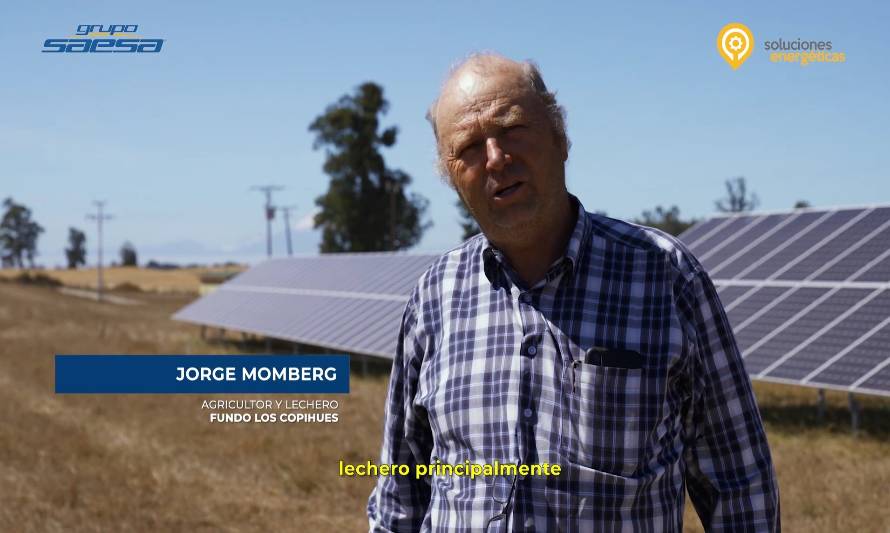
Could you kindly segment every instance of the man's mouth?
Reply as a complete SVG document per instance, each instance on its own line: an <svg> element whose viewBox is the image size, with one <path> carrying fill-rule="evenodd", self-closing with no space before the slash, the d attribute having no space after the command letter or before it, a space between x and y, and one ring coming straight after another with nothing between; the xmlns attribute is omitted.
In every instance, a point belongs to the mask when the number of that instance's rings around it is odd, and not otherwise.
<svg viewBox="0 0 890 533"><path fill-rule="evenodd" d="M499 199L507 198L513 194L523 186L523 182L518 182L509 186L499 189L495 191L494 198Z"/></svg>

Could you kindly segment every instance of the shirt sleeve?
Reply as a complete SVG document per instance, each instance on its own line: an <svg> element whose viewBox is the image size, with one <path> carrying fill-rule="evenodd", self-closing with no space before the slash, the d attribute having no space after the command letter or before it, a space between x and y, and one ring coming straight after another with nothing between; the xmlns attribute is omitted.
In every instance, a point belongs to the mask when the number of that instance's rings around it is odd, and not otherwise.
<svg viewBox="0 0 890 533"><path fill-rule="evenodd" d="M380 476L369 498L367 509L370 531L377 532L419 531L426 516L430 500L430 487L426 478L418 480L414 474L416 464L428 464L432 446L432 439L428 420L424 412L414 407L420 366L429 347L418 331L418 319L414 298L407 305L403 316L388 389L380 464L408 464L412 473L407 476L396 475Z"/></svg>
<svg viewBox="0 0 890 533"><path fill-rule="evenodd" d="M706 531L758 532L763 531L780 531L779 496L775 473L762 422L750 382L728 320L711 280L704 271L699 270L685 286L683 297L694 348L692 360L692 406L687 425L687 445L685 453L686 478L689 495Z"/></svg>

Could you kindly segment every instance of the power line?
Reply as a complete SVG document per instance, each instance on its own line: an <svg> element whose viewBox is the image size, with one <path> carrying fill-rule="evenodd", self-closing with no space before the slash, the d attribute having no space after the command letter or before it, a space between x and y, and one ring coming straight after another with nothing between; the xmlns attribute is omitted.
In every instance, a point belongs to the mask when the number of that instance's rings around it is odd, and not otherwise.
<svg viewBox="0 0 890 533"><path fill-rule="evenodd" d="M102 213L106 201L94 201L93 203L97 208L97 214L89 214L85 217L89 220L95 220L97 223L98 236L97 243L97 253L98 257L97 268L97 300L102 301L103 290L104 286L103 271L103 221L113 219L112 215Z"/></svg>
<svg viewBox="0 0 890 533"><path fill-rule="evenodd" d="M266 223L267 243L267 256L272 257L272 247L271 222L274 218L275 211L276 209L272 201L272 192L282 190L285 188L279 185L266 185L264 186L254 186L249 189L264 192L266 197L265 212Z"/></svg>
<svg viewBox="0 0 890 533"><path fill-rule="evenodd" d="M285 232L286 237L287 249L288 256L293 256L291 235L289 219L290 212L297 209L297 205L292 205L290 206L278 206L278 209L282 212L284 216Z"/></svg>

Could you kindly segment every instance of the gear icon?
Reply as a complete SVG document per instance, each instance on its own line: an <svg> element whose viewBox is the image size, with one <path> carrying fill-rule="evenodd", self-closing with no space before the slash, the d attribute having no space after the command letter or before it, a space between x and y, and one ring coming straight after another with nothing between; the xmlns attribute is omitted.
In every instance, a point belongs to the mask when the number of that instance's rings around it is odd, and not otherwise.
<svg viewBox="0 0 890 533"><path fill-rule="evenodd" d="M734 51L740 51L743 47L743 43L741 38L737 36L733 36L735 37L730 38L728 45L730 49Z"/></svg>

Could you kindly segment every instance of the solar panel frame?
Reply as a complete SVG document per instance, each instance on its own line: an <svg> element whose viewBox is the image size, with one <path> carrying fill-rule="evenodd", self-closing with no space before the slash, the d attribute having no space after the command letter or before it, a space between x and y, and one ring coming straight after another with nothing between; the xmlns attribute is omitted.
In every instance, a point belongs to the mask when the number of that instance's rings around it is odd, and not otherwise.
<svg viewBox="0 0 890 533"><path fill-rule="evenodd" d="M795 347L781 358L773 363L772 368L767 367L757 375L770 375L790 379L802 380L808 376L817 368L880 322L880 318L874 315L881 307L887 308L890 304L890 293L876 288L873 292L852 306L840 309L825 309L834 315L832 320Z"/></svg>
<svg viewBox="0 0 890 533"><path fill-rule="evenodd" d="M886 317L858 339L803 378L802 382L817 381L823 381L839 385L851 385L888 359L886 346L890 346L890 317ZM851 379L843 379L839 377L847 375Z"/></svg>
<svg viewBox="0 0 890 533"><path fill-rule="evenodd" d="M765 238L760 242L748 248L739 251L737 256L730 257L723 263L711 265L706 262L705 265L711 276L723 278L736 278L748 267L769 254L774 250L778 251L791 238L804 230L812 224L817 223L825 214L814 212L805 212L803 213L792 213L779 225L774 233Z"/></svg>
<svg viewBox="0 0 890 533"><path fill-rule="evenodd" d="M791 266L804 259L814 249L828 242L845 229L848 223L851 227L859 220L856 212L838 211L831 213L826 219L798 235L791 236L788 241L766 260L760 262L756 267L745 272L744 279L755 279L760 280L775 279ZM843 221L840 228L832 230L833 224Z"/></svg>
<svg viewBox="0 0 890 533"><path fill-rule="evenodd" d="M859 390L873 394L886 395L886 391L890 388L890 356L883 362L850 386L849 389Z"/></svg>
<svg viewBox="0 0 890 533"><path fill-rule="evenodd" d="M748 246L751 242L755 242L765 234L769 233L772 228L769 223L776 219L777 225L779 225L792 215L784 214L779 214L757 218L726 239L710 248L705 253L698 257L699 261L704 265L709 272L714 268L730 257ZM741 241L745 245L740 247L735 247L731 246L737 241Z"/></svg>
<svg viewBox="0 0 890 533"><path fill-rule="evenodd" d="M813 249L805 258L774 278L779 279L794 280L817 279L817 273L826 271L825 264L829 262L836 263L840 261L840 257L846 257L865 244L884 228L890 227L890 208L886 209L874 209L856 223L834 237L823 245Z"/></svg>
<svg viewBox="0 0 890 533"><path fill-rule="evenodd" d="M856 281L867 282L881 282L890 279L890 256L889 256L878 261L872 266L858 277Z"/></svg>
<svg viewBox="0 0 890 533"><path fill-rule="evenodd" d="M682 235L684 242L693 243L700 237L711 230L725 220L718 217L711 217L696 223L687 229Z"/></svg>
<svg viewBox="0 0 890 533"><path fill-rule="evenodd" d="M703 254L723 242L737 232L742 231L756 217L746 216L727 218L726 222L719 225L689 245L701 251Z"/></svg>
<svg viewBox="0 0 890 533"><path fill-rule="evenodd" d="M867 271L868 267L864 269L862 265L871 265L890 257L890 217L885 223L858 246L828 269L813 279L821 281L835 281L858 280L863 270Z"/></svg>
<svg viewBox="0 0 890 533"><path fill-rule="evenodd" d="M783 323L825 294L830 289L822 288L811 288L807 287L799 290L790 295L782 302L763 313L757 318L748 322L744 328L733 328L736 338L742 353L746 353L752 345L769 333L774 329L776 323ZM729 320L733 320L734 316L731 312Z"/></svg>
<svg viewBox="0 0 890 533"><path fill-rule="evenodd" d="M711 276L732 325L749 373L757 380L890 396L890 205L851 208L789 210L769 213L715 216L698 223L681 236ZM333 254L266 261L231 279L215 291L177 312L174 318L192 323L217 326L340 350L388 358L393 356L404 305L419 275L439 256L432 254L375 253L367 254Z"/></svg>
<svg viewBox="0 0 890 533"><path fill-rule="evenodd" d="M420 276L438 256L430 254L370 253L366 254L335 254L271 260L258 264L221 285L217 290L188 305L174 314L174 319L201 325L209 325L316 346L391 359L394 355L398 336L398 328L410 291Z"/></svg>
<svg viewBox="0 0 890 533"><path fill-rule="evenodd" d="M716 216L705 221L707 232L693 227L687 232L695 238L687 241L685 232L680 237L700 259L717 287L752 379L821 388L890 396L890 205L870 206L776 211L771 213ZM765 219L745 236L735 238L719 252L709 252L707 246L727 236L726 230L748 226L719 220L736 217L741 219L759 215ZM777 294L776 299L764 305L764 301Z"/></svg>

